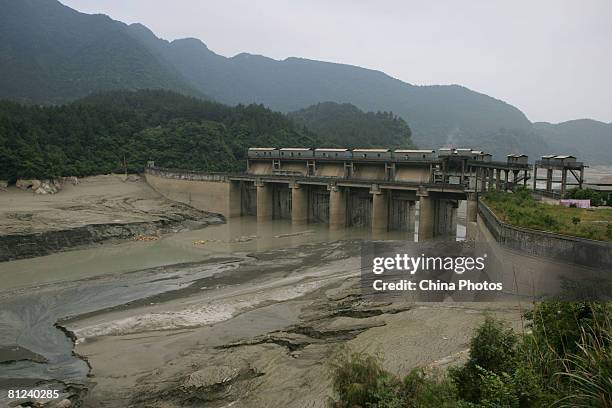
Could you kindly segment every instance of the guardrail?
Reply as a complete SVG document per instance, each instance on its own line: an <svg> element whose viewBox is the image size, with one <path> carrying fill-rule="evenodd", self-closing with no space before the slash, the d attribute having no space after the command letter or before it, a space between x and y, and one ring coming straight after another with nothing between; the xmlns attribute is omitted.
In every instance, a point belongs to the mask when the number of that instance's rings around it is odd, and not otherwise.
<svg viewBox="0 0 612 408"><path fill-rule="evenodd" d="M273 181L278 180L282 180L286 182L322 183L329 184L360 184L370 186L374 184L381 186L386 186L411 187L415 189L422 188L428 189L462 193L466 190L465 186L460 184L440 183L426 183L414 181L402 181L337 177L333 176L312 176L292 174L262 174L207 172L149 166L145 168L145 173L171 179L198 181L226 182L234 180L269 180Z"/></svg>
<svg viewBox="0 0 612 408"><path fill-rule="evenodd" d="M166 168L147 166L149 167L145 167L145 173L166 178L183 180L198 181L207 181L226 182L230 180L230 177L238 175L243 173L204 172L179 169Z"/></svg>
<svg viewBox="0 0 612 408"><path fill-rule="evenodd" d="M612 269L612 243L564 235L555 233L519 227L504 223L495 214L486 204L479 200L478 205L478 212L485 225L499 244L506 247L532 255L595 268L603 268Z"/></svg>

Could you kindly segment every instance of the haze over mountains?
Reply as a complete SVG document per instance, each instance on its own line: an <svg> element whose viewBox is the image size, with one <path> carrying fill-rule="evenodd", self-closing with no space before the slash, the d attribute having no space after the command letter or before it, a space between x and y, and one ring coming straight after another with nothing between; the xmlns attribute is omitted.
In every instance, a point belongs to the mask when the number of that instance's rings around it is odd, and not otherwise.
<svg viewBox="0 0 612 408"><path fill-rule="evenodd" d="M328 101L352 104L365 111L386 111L401 116L412 129L412 140L422 148L436 148L446 145L478 147L490 151L499 157L504 154L520 152L534 156L547 153L573 153L590 163L611 163L603 152L612 151L612 124L586 120L572 121L554 125L539 123L533 125L520 110L502 101L457 85L416 86L395 79L381 72L348 65L294 58L278 61L262 56L243 53L230 58L217 55L198 39L183 39L170 42L160 39L142 24L127 25L102 15L87 15L71 9L54 0L0 0L0 98L27 103L63 103L99 90L120 89L164 88L229 104L261 103L274 110L287 113Z"/></svg>

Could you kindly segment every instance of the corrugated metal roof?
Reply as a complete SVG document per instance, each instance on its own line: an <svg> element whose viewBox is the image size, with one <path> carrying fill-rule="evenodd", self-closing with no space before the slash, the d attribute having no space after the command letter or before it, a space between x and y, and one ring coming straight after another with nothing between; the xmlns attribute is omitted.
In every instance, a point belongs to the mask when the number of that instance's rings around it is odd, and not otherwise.
<svg viewBox="0 0 612 408"><path fill-rule="evenodd" d="M272 147L251 147L253 148L249 148L249 150L261 151L262 150L277 150L276 148Z"/></svg>
<svg viewBox="0 0 612 408"><path fill-rule="evenodd" d="M312 149L308 148L282 148L279 150L284 151L309 151Z"/></svg>
<svg viewBox="0 0 612 408"><path fill-rule="evenodd" d="M397 149L393 151L396 153L434 153L434 151L433 150L417 149Z"/></svg>
<svg viewBox="0 0 612 408"><path fill-rule="evenodd" d="M345 152L349 150L346 148L316 148L315 151L322 151L339 152Z"/></svg>
<svg viewBox="0 0 612 408"><path fill-rule="evenodd" d="M381 152L379 153L385 152L389 152L389 149L381 149L369 148L367 149L353 149L354 152Z"/></svg>

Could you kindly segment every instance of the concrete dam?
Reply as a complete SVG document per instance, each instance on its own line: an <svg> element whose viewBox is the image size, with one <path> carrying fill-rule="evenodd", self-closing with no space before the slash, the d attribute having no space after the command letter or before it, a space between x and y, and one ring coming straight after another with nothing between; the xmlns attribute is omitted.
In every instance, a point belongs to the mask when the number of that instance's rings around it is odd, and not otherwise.
<svg viewBox="0 0 612 408"><path fill-rule="evenodd" d="M251 215L261 219L290 219L293 224L326 223L331 228L368 227L375 231L399 230L404 231L417 231L420 240L442 235L453 234L456 230L457 209L461 200L467 200L467 217L469 221L476 221L478 191L494 189L510 189L519 184L525 185L531 174L525 156L510 155L507 162L493 162L487 154L469 149L440 149L437 154L432 150L342 149L276 148L251 148L248 153L247 170L242 173L206 173L156 167L151 161L145 170L146 181L154 188L168 198L229 217ZM417 201L419 209L417 221L416 216Z"/></svg>

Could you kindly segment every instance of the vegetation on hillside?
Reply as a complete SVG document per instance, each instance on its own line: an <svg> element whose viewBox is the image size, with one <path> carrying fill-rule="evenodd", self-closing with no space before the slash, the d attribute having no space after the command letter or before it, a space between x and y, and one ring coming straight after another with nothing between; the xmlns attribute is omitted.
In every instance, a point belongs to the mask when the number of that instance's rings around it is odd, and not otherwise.
<svg viewBox="0 0 612 408"><path fill-rule="evenodd" d="M61 176L83 176L123 170L125 160L128 171L140 171L149 159L161 166L210 171L227 171L243 169L247 147L255 145L273 145L312 146L318 143L317 137L308 131L297 127L285 115L273 112L259 105L230 107L181 95L168 91L121 91L94 95L71 104L53 107L24 106L9 102L0 102L0 179L12 181L18 178L47 178Z"/></svg>
<svg viewBox="0 0 612 408"><path fill-rule="evenodd" d="M163 88L199 96L203 95L194 88L166 61L133 36L129 27L102 14L90 15L78 12L54 0L8 0L0 2L0 89L0 98L25 103L66 103L95 92L123 89Z"/></svg>
<svg viewBox="0 0 612 408"><path fill-rule="evenodd" d="M409 148L414 147L411 137L411 131L406 121L390 112L363 112L353 105L347 103L341 104L330 102L325 102L288 114L294 121L310 129L335 145L349 148L360 147Z"/></svg>
<svg viewBox="0 0 612 408"><path fill-rule="evenodd" d="M517 333L489 316L471 338L469 360L463 365L452 368L446 373L416 368L403 378L384 370L377 358L357 353L344 353L331 365L333 396L328 403L331 408L473 408L590 407L609 408L612 404L612 303L569 303L550 301L535 305L534 309L525 314L530 332Z"/></svg>
<svg viewBox="0 0 612 408"><path fill-rule="evenodd" d="M497 191L487 193L484 197L484 201L495 214L503 221L512 225L597 240L612 241L612 209L590 209L572 208L542 203L535 200L528 190L520 190L513 193Z"/></svg>

